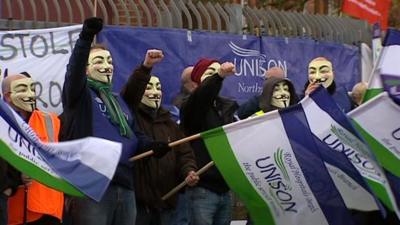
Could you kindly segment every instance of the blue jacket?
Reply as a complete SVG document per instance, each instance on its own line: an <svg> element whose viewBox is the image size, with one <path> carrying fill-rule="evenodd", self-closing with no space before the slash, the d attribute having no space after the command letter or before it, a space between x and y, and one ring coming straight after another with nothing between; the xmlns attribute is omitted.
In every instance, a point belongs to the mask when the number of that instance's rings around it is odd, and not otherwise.
<svg viewBox="0 0 400 225"><path fill-rule="evenodd" d="M102 137L112 141L118 141L123 143L123 149L134 147L131 150L132 155L122 154L122 159L119 164L113 178L112 183L123 186L133 190L133 177L131 164L127 163L127 158L131 157L137 149L147 149L150 145L150 140L136 129L133 116L123 102L121 102L119 96L116 97L122 108L135 135L129 140L122 140L128 138L121 137L117 128L113 129L108 129L112 125L110 120L106 119L101 120L103 124L99 124L97 119L99 118L101 111L94 103L100 99L97 95L96 91L90 89L87 82L86 68L90 50L91 42L79 38L76 43L68 64L65 79L62 96L63 109L63 113L60 118L61 122L60 141L71 140L92 136ZM138 83L139 88L135 91L142 91L142 95L150 78L150 70L140 66L131 76L130 81L134 82L134 78L137 74L137 70L140 70L141 78L142 82ZM107 130L100 129L105 126Z"/></svg>

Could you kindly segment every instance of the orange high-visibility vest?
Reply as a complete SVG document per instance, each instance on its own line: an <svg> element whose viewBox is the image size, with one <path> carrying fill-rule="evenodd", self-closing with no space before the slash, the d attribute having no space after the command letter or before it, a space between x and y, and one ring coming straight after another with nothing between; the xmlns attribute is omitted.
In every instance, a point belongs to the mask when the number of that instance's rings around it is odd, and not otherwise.
<svg viewBox="0 0 400 225"><path fill-rule="evenodd" d="M44 214L53 216L61 220L63 211L64 201L64 197L63 193L50 188L36 181L32 181L27 190L27 216L26 218L27 222L31 222L40 219ZM30 117L29 124L31 128L35 131L39 139L44 142L58 142L58 136L60 128L60 121L56 115L42 112L35 110ZM24 214L24 197L25 199L24 187L19 187L15 195L9 198L8 203L8 225L14 225L23 224Z"/></svg>

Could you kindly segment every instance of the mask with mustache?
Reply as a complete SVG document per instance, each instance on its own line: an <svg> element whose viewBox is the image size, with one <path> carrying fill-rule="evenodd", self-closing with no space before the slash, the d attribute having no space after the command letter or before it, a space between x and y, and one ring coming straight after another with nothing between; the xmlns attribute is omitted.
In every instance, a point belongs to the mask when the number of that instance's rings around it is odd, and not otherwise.
<svg viewBox="0 0 400 225"><path fill-rule="evenodd" d="M36 106L36 101L35 84L31 78L21 78L23 79L18 79L11 82L10 84L10 88L11 92L10 94L11 102L18 108L27 112L32 112L35 110Z"/></svg>
<svg viewBox="0 0 400 225"><path fill-rule="evenodd" d="M274 88L271 101L271 105L272 105L278 108L284 108L288 107L290 103L290 99L291 95L290 96L289 88L288 84L284 81L281 81L274 86Z"/></svg>
<svg viewBox="0 0 400 225"><path fill-rule="evenodd" d="M141 102L145 105L149 107L154 109L158 109L160 107L161 101L162 96L161 85L159 78L154 76L151 76L151 78L149 82L146 87L146 89L142 98Z"/></svg>
<svg viewBox="0 0 400 225"><path fill-rule="evenodd" d="M310 83L318 83L322 85L323 87L327 88L332 84L334 77L333 69L332 67L332 63L324 58L320 57L319 58L312 60L309 65L308 70L308 78Z"/></svg>
<svg viewBox="0 0 400 225"><path fill-rule="evenodd" d="M113 74L113 69L112 58L110 52L106 50L100 49L95 49L90 52L90 53L88 61L87 72L88 76L93 79L99 81L103 83L111 83Z"/></svg>

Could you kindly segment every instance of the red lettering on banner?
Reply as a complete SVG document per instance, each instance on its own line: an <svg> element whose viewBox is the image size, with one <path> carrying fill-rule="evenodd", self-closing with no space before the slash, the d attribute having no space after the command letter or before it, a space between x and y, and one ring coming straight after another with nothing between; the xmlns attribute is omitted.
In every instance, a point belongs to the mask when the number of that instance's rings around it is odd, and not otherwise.
<svg viewBox="0 0 400 225"><path fill-rule="evenodd" d="M365 20L372 24L379 22L383 30L387 29L389 11L391 3L391 0L344 0L342 8L343 12L355 17Z"/></svg>

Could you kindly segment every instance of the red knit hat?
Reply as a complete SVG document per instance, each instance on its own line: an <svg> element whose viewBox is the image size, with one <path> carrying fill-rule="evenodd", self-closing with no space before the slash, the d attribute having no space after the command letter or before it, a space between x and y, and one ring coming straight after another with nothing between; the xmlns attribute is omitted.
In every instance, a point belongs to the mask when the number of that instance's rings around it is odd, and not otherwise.
<svg viewBox="0 0 400 225"><path fill-rule="evenodd" d="M206 71L209 66L210 65L215 62L219 62L217 60L213 59L202 58L196 63L192 71L191 76L191 80L196 83L199 84L201 83L201 78L202 74Z"/></svg>

